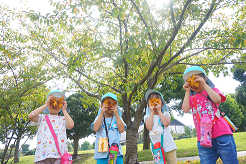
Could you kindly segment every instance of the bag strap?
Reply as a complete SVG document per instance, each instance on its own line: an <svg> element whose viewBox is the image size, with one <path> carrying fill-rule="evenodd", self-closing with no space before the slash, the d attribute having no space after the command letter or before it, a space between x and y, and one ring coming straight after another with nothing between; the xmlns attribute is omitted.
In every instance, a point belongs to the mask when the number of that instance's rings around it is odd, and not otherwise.
<svg viewBox="0 0 246 164"><path fill-rule="evenodd" d="M105 127L106 134L108 139L108 145L110 149L110 147L109 140L107 126L106 128L106 124L105 115L103 118L103 123ZM102 127L100 131L100 137L101 135ZM112 122L113 117L112 117L110 125ZM103 126L103 125L102 124L102 126Z"/></svg>
<svg viewBox="0 0 246 164"><path fill-rule="evenodd" d="M61 158L60 148L59 150L59 145L56 134L55 133L49 118L48 115L45 115L45 118L49 127L51 133L53 137L57 148L60 155Z"/></svg>
<svg viewBox="0 0 246 164"><path fill-rule="evenodd" d="M105 125L106 135L107 135L107 139L108 139L108 145L110 149L110 144L109 143L108 131L106 126L106 121L104 116L104 125ZM112 119L111 119L111 122L112 122ZM113 118L113 117L112 117Z"/></svg>
<svg viewBox="0 0 246 164"><path fill-rule="evenodd" d="M163 158L164 164L166 164L164 150L164 145L163 147L164 143L164 139L163 141L164 135L164 125L162 126L163 128L163 133L161 135L161 149Z"/></svg>
<svg viewBox="0 0 246 164"><path fill-rule="evenodd" d="M198 115L197 105L195 99L195 95L191 96L193 97L193 100L195 108L197 112L197 118L199 122L199 124L201 120L199 114Z"/></svg>

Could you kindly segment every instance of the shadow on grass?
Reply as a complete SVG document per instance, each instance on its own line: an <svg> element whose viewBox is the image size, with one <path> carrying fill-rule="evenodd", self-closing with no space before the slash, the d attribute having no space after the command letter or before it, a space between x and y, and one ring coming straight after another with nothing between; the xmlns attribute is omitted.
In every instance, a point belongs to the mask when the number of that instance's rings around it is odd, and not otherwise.
<svg viewBox="0 0 246 164"><path fill-rule="evenodd" d="M82 153L84 154L79 154L77 157L77 159L74 159L73 164L81 164L88 160L92 158L93 160L94 153Z"/></svg>

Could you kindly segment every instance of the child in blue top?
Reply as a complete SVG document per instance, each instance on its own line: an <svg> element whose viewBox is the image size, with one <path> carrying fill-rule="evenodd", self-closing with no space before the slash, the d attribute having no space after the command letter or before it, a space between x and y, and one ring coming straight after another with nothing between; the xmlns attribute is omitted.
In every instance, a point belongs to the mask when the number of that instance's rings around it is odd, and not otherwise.
<svg viewBox="0 0 246 164"><path fill-rule="evenodd" d="M117 156L117 164L123 164L123 155L121 147L120 142L121 133L125 131L126 127L126 125L122 119L122 114L120 110L117 105L117 96L111 93L106 93L101 99L101 104L98 112L98 116L96 117L94 122L91 124L91 128L96 132L95 151L94 158L95 159L97 160L97 164L108 164L109 156L109 152L98 152L98 141L100 137L108 137L109 143L110 147L112 143L117 143L119 146L119 152ZM105 119L107 129L105 129L104 120ZM107 130L108 136L106 133Z"/></svg>

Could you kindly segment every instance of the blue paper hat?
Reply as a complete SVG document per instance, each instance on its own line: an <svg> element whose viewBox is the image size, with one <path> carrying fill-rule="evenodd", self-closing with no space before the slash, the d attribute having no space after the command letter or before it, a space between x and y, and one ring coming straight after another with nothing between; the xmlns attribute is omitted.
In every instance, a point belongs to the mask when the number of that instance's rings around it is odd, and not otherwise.
<svg viewBox="0 0 246 164"><path fill-rule="evenodd" d="M187 68L183 74L183 78L185 82L187 81L188 77L192 76L194 73L194 75L203 73L206 77L207 76L205 72L201 67L197 66L194 66ZM213 82L207 77L207 82L206 82L208 85L209 86L212 88L216 87L215 86Z"/></svg>
<svg viewBox="0 0 246 164"><path fill-rule="evenodd" d="M105 98L111 98L115 100L116 100L116 101L118 105L117 98L117 96L115 94L109 93L107 93L104 95L103 96L101 99L101 104ZM117 106L118 114L121 118L122 117L122 113L118 106L117 104ZM101 111L101 106L98 111L98 117L100 115Z"/></svg>
<svg viewBox="0 0 246 164"><path fill-rule="evenodd" d="M111 98L115 100L116 100L117 104L118 104L117 100L117 96L115 94L109 93L107 93L104 95L103 96L101 99L101 104L105 98Z"/></svg>
<svg viewBox="0 0 246 164"><path fill-rule="evenodd" d="M48 96L51 95L55 97L61 98L64 97L64 102L66 99L66 97L64 93L59 90L54 90L50 92L47 96L46 101L47 101ZM44 108L46 109L42 112L45 113L49 113L49 112L48 108Z"/></svg>
<svg viewBox="0 0 246 164"><path fill-rule="evenodd" d="M163 114L165 110L166 111L168 112L169 110L168 106L167 106L161 93L157 91L150 89L146 92L145 97L145 99L148 104L148 98L150 94L155 93L159 94L161 96L162 100L164 103L164 104L161 109ZM150 115L150 110L148 106L147 106L146 110L146 114L149 115Z"/></svg>

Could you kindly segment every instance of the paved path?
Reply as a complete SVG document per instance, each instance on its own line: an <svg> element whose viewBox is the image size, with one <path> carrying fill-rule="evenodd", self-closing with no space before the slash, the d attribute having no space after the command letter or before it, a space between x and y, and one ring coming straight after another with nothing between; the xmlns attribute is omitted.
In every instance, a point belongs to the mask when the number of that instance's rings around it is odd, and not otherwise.
<svg viewBox="0 0 246 164"><path fill-rule="evenodd" d="M199 159L199 156L194 156L192 157L187 157L181 158L177 158L177 161L183 161L194 160ZM237 157L246 156L246 151L239 151L241 152L237 152L237 156L239 156ZM154 164L154 162L152 161L143 161L145 162L140 162L140 164Z"/></svg>

